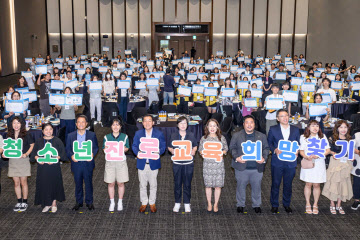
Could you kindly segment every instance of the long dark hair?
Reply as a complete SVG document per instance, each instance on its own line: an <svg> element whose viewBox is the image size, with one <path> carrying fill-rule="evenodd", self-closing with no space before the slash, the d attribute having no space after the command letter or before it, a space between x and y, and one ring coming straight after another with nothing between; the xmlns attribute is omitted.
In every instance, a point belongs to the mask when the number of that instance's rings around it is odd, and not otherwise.
<svg viewBox="0 0 360 240"><path fill-rule="evenodd" d="M219 141L221 141L222 134L221 133L220 126L217 120L213 118L212 118L209 120L208 121L205 127L205 138L207 138L208 137L210 133L208 129L210 121L211 122L215 122L217 126L217 129L216 134L218 138Z"/></svg>
<svg viewBox="0 0 360 240"><path fill-rule="evenodd" d="M309 122L304 132L304 136L306 139L310 137L311 133L310 131L310 127L312 124L317 125L319 126L319 128L318 135L320 139L324 137L322 136L324 136L320 127L320 126L319 122L316 120L313 120L309 121Z"/></svg>
<svg viewBox="0 0 360 240"><path fill-rule="evenodd" d="M21 88L20 83L20 79L23 79L24 81L23 85L24 84L23 88L24 87L28 87L27 81L26 81L25 77L21 76L18 80L17 85L20 89Z"/></svg>
<svg viewBox="0 0 360 240"><path fill-rule="evenodd" d="M25 123L23 119L17 116L13 118L9 126L8 125L8 130L7 137L15 139L15 130L14 130L12 125L15 120L21 123L21 126L20 131L18 137L19 138L24 139L27 134L26 127Z"/></svg>
<svg viewBox="0 0 360 240"><path fill-rule="evenodd" d="M339 135L338 128L343 124L345 124L347 126L348 130L346 134L345 135L347 141L350 141L352 138L350 134L351 128L351 126L346 122L348 121L342 120L338 120L335 124L334 128L333 129L333 133L332 138L334 142L338 140L339 140Z"/></svg>

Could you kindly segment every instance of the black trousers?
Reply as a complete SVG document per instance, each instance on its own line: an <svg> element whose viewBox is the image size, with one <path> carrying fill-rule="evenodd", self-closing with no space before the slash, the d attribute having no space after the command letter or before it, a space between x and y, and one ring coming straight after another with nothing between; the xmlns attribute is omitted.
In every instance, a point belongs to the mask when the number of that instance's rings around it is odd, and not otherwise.
<svg viewBox="0 0 360 240"><path fill-rule="evenodd" d="M190 204L191 194L191 184L193 175L194 167L194 163L182 165L173 163L174 185L174 189L175 203L181 203L182 197L182 192L183 194L183 203L186 204Z"/></svg>

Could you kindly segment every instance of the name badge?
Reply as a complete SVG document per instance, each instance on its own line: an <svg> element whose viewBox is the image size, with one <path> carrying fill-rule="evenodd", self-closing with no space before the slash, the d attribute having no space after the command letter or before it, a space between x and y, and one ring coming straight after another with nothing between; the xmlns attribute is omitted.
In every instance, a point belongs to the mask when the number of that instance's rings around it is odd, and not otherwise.
<svg viewBox="0 0 360 240"><path fill-rule="evenodd" d="M310 96L307 96L307 100L310 100Z"/></svg>
<svg viewBox="0 0 360 240"><path fill-rule="evenodd" d="M359 94L359 92L354 92L356 93L354 94L358 96Z"/></svg>
<svg viewBox="0 0 360 240"><path fill-rule="evenodd" d="M200 98L200 96L197 96L198 101Z"/></svg>
<svg viewBox="0 0 360 240"><path fill-rule="evenodd" d="M251 111L251 108L247 108L247 111Z"/></svg>
<svg viewBox="0 0 360 240"><path fill-rule="evenodd" d="M316 119L315 120L319 122L321 121L321 117L316 117Z"/></svg>
<svg viewBox="0 0 360 240"><path fill-rule="evenodd" d="M213 97L210 97L210 101L213 101Z"/></svg>
<svg viewBox="0 0 360 240"><path fill-rule="evenodd" d="M65 105L65 109L69 110L67 109L69 109L69 105Z"/></svg>
<svg viewBox="0 0 360 240"><path fill-rule="evenodd" d="M268 81L264 82L267 84L268 84Z"/></svg>

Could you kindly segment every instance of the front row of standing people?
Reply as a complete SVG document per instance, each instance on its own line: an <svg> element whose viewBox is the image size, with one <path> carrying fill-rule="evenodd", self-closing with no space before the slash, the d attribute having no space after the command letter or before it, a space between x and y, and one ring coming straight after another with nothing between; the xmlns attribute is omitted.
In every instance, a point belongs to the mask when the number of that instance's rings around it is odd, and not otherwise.
<svg viewBox="0 0 360 240"><path fill-rule="evenodd" d="M279 211L279 191L283 180L283 194L282 205L287 213L292 213L291 204L292 184L296 171L297 162L280 161L279 156L281 152L278 145L280 140L296 141L300 144L300 148L296 155L300 154L304 161L313 162L313 168L301 167L300 179L305 182L304 194L306 202L305 208L307 214L319 214L318 201L321 193L320 184L325 183L322 194L330 200L330 213L346 214L340 203L354 198L352 209L356 210L360 205L360 169L359 158L360 134L356 135L355 161L343 161L334 157L342 149L334 143L338 140L351 141L350 127L346 121L340 120L335 124L332 137L328 140L322 132L318 121L312 119L305 130L304 134L300 136L299 129L289 124L289 116L287 110L280 110L275 114L279 125L271 126L268 137L255 130L255 118L250 115L244 117L244 129L234 134L229 147L224 137L221 133L218 122L213 118L208 121L205 128L205 134L198 145L193 132L187 131L188 123L187 117L180 117L177 121L178 131L171 134L170 139L171 144L167 146L164 136L160 130L153 128L154 121L151 115L144 116L142 121L144 129L137 131L133 140L132 149L137 158L136 164L138 171L141 206L139 212L145 212L149 204L151 212L156 212L157 178L158 172L161 167L160 159L147 159L139 157L140 138L155 138L159 140L159 155L163 154L167 148L170 153L174 154L175 147L172 143L177 140L187 140L191 142L191 156L195 156L198 150L204 159L203 168L203 175L207 201L207 210L218 212L221 189L224 185L225 175L224 160L217 161L204 155L204 144L208 142L221 142L223 157L229 150L232 156L231 165L234 169L237 183L236 192L236 202L237 212L241 213L245 212L246 188L249 183L251 187L252 207L256 213L261 213L261 185L266 162L270 151L273 153L271 159L271 212L276 215ZM10 158L8 176L13 178L15 190L18 201L13 211L25 211L27 207L28 190L27 177L31 175L29 157L33 162L39 158L38 153L49 142L58 152L58 159L64 161L71 158L71 169L74 175L76 203L72 210L78 210L83 207L84 199L83 183L85 183L85 203L89 210L94 210L92 177L95 164L94 157L98 151L98 145L95 133L86 130L87 120L85 116L81 115L76 118L76 130L68 135L65 149L61 140L53 135L54 128L50 123L44 124L42 128L43 136L34 142L31 136L27 133L24 121L17 116L12 120L7 137L15 139L21 138L23 142L22 154L21 158ZM108 191L110 199L109 211L115 211L115 185L117 182L119 198L117 204L117 211L124 210L122 201L125 190L125 182L129 181L128 169L125 154L130 148L128 136L121 132L121 123L118 119L114 119L111 126L111 133L104 136L103 147L105 151L107 141L124 142L123 161L106 161L104 181L108 184ZM44 212L50 211L57 212L57 201L64 201L65 197L60 165L59 161L55 163L38 163L35 199L35 205L42 205ZM191 185L194 169L193 157L187 161L173 161L174 190L175 202L173 212L179 212L183 201L186 212L191 212ZM248 141L255 142L262 141L262 155L260 161L245 161L241 143ZM310 138L323 139L327 144L324 155L331 155L330 163L327 171L325 165L325 159L314 155L308 156ZM92 140L92 153L91 160L85 161L77 161L74 156L73 142L78 141L80 145L87 140ZM351 182L350 172L354 175L353 186ZM313 206L310 202L311 191L313 195ZM214 188L214 204L212 204L212 194ZM150 184L150 195L146 190ZM0 135L1 145L3 140ZM2 145L0 151L4 151Z"/></svg>

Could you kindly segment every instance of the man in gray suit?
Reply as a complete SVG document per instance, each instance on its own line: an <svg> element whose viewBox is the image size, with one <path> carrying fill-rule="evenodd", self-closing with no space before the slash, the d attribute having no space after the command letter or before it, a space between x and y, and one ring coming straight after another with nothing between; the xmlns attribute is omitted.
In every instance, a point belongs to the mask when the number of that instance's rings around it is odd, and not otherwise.
<svg viewBox="0 0 360 240"><path fill-rule="evenodd" d="M266 135L262 133L255 130L255 119L252 115L244 116L244 129L234 134L231 140L230 147L230 151L232 155L232 160L231 164L235 171L235 175L237 183L236 195L237 205L237 213L243 213L244 211L246 196L246 188L249 182L250 183L252 192L251 194L252 202L252 206L256 213L261 213L261 184L266 161L268 157L269 153L269 148ZM262 156L260 161L248 161L243 159L244 153L241 144L247 141L255 142L259 140L262 144Z"/></svg>

